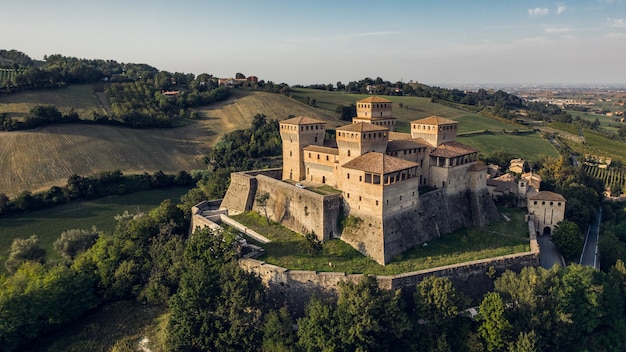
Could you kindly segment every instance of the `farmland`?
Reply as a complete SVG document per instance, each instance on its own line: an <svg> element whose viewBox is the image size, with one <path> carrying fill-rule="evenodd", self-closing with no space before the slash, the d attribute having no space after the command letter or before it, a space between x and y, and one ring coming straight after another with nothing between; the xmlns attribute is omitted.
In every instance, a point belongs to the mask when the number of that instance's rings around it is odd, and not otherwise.
<svg viewBox="0 0 626 352"><path fill-rule="evenodd" d="M100 172L118 169L127 174L160 171L169 173L204 168L201 158L223 134L249 126L253 116L258 113L265 114L268 119L285 119L292 115L304 115L326 121L330 129L347 123L340 120L336 111L337 105L349 105L368 96L307 89L293 89L292 98L267 92L236 90L229 100L197 109L201 118L197 121L188 121L185 126L173 129L149 129L139 130L107 126L81 125L51 125L36 130L0 133L0 192L12 197L24 190L39 191L47 189L53 185L64 185L68 177L74 173L87 176ZM524 127L432 102L428 98L391 96L386 98L394 102L394 116L398 119L399 131L408 132L410 121L433 115L454 119L460 122L460 133L490 130L494 132L524 130ZM72 108L84 117L90 118L93 110L104 109L89 84L62 89L20 93L0 96L0 112L7 112L14 116L23 116L36 104L54 104L61 110L68 111ZM509 149L517 155L531 159L535 159L545 154L556 155L554 149L538 135L500 135L484 134L460 138L461 142L480 148L486 153L500 149ZM309 106L300 101L306 98L316 99L317 108Z"/></svg>
<svg viewBox="0 0 626 352"><path fill-rule="evenodd" d="M612 169L602 168L591 165L584 165L584 171L591 176L600 179L605 182L605 187L611 189L616 186L618 189L623 190L626 183L626 174L623 170L611 168Z"/></svg>
<svg viewBox="0 0 626 352"><path fill-rule="evenodd" d="M492 130L505 130L525 129L525 127L504 121L491 119L477 114L473 114L447 106L431 102L429 98L402 96L385 96L384 98L393 102L393 116L397 119L399 132L409 132L409 123L414 120L435 115L456 120L460 122L459 129L459 133L470 132L489 129ZM367 97L371 95L339 93L313 89L295 88L291 96L299 101L303 101L308 97L316 100L317 110L320 110L335 114L337 105L349 106L359 100Z"/></svg>
<svg viewBox="0 0 626 352"><path fill-rule="evenodd" d="M94 111L103 114L105 113L104 108L94 93L92 85L72 85L62 89L28 91L12 94L8 94L0 95L0 113L7 113L11 116L20 118L26 116L31 109L36 106L49 104L54 105L63 113L67 113L72 109L79 114L82 119L91 119Z"/></svg>
<svg viewBox="0 0 626 352"><path fill-rule="evenodd" d="M168 173L203 168L202 157L223 134L234 130L248 127L254 115L258 113L266 114L268 118L283 119L292 114L308 115L329 121L339 121L331 113L317 112L312 108L283 96L263 92L235 93L233 99L198 110L202 119L193 121L183 127L172 129L131 129L117 127L75 124L65 125L52 125L35 130L0 133L0 192L13 196L24 190L41 191L55 185L64 185L68 177L74 173L85 176L104 171L119 169L127 174L160 171ZM69 103L62 103L64 99L71 100L67 90L38 92L43 101L67 107ZM34 98L20 94L8 96L17 104L24 104ZM85 93L84 89L75 90L76 96ZM63 92L58 97L52 92ZM87 101L81 106L90 106Z"/></svg>
<svg viewBox="0 0 626 352"><path fill-rule="evenodd" d="M537 133L521 135L503 134L496 134L488 133L486 134L476 135L469 137L461 137L456 139L460 142L472 146L479 149L484 156L500 150L509 152L513 155L528 160L539 160L546 156L553 157L559 157L558 151L545 139L541 135Z"/></svg>

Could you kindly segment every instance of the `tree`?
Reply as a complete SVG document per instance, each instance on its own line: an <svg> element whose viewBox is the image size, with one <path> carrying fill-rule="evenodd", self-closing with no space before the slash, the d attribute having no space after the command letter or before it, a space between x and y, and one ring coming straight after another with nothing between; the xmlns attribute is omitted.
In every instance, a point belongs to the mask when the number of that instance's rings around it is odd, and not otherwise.
<svg viewBox="0 0 626 352"><path fill-rule="evenodd" d="M418 344L427 345L431 348L439 350L449 348L456 350L461 349L465 342L468 328L463 326L464 320L462 313L464 308L469 305L469 298L457 291L450 279L433 276L428 276L417 285L414 297L416 315L414 321L414 325L417 330L416 334L421 335Z"/></svg>
<svg viewBox="0 0 626 352"><path fill-rule="evenodd" d="M479 309L481 324L479 327L479 332L487 344L487 349L490 351L498 351L502 350L509 339L509 334L511 327L511 325L505 316L504 303L500 295L495 292L490 292L485 295Z"/></svg>
<svg viewBox="0 0 626 352"><path fill-rule="evenodd" d="M552 241L557 249L560 251L564 258L570 261L574 261L581 255L583 244L583 236L575 222L564 220L559 222L556 226L552 237Z"/></svg>
<svg viewBox="0 0 626 352"><path fill-rule="evenodd" d="M402 342L405 335L410 329L410 323L406 314L403 309L403 303L401 299L401 291L385 291L381 290L375 277L366 275L358 283L350 282L341 282L336 312L336 320L338 324L338 335L343 345L351 350L362 351L387 351L393 348L397 348Z"/></svg>
<svg viewBox="0 0 626 352"><path fill-rule="evenodd" d="M514 343L510 343L508 348L509 352L538 352L537 341L537 336L534 330L533 330L528 333L521 332L517 339Z"/></svg>
<svg viewBox="0 0 626 352"><path fill-rule="evenodd" d="M255 200L256 200L258 207L262 209L268 226L269 224L270 226L270 221L269 216L267 210L267 203L269 199L270 195L267 191L258 195L257 196Z"/></svg>
<svg viewBox="0 0 626 352"><path fill-rule="evenodd" d="M10 200L8 196L5 195L7 194L1 193L0 194L0 215L2 215L6 213L8 209Z"/></svg>
<svg viewBox="0 0 626 352"><path fill-rule="evenodd" d="M283 307L278 310L272 310L266 315L263 327L263 335L262 350L266 352L287 352L292 351L295 349L297 341L297 336L293 328L294 322L286 307Z"/></svg>
<svg viewBox="0 0 626 352"><path fill-rule="evenodd" d="M428 276L417 285L416 291L414 297L417 311L421 318L431 323L440 328L445 326L461 313L461 312L469 303L469 298L457 291L450 279L433 276Z"/></svg>
<svg viewBox="0 0 626 352"><path fill-rule="evenodd" d="M16 271L23 263L28 261L37 262L42 264L45 263L46 255L46 250L40 245L38 237L35 234L26 239L18 238L13 240L9 256L5 263L5 266L8 271L12 273Z"/></svg>
<svg viewBox="0 0 626 352"><path fill-rule="evenodd" d="M260 280L244 272L236 264L225 266L236 258L237 246L235 234L229 231L214 231L207 227L196 231L188 241L183 257L183 270L178 291L170 300L171 313L167 326L167 346L171 351L240 350L249 350L251 345L257 342L259 327L262 318L259 309L262 299Z"/></svg>
<svg viewBox="0 0 626 352"><path fill-rule="evenodd" d="M91 230L77 229L72 229L62 232L60 237L53 244L54 249L60 253L65 259L70 261L74 259L79 253L83 252L93 246L100 234L94 226Z"/></svg>
<svg viewBox="0 0 626 352"><path fill-rule="evenodd" d="M237 74L236 72L235 78L238 79L244 79L247 77L243 74L238 72Z"/></svg>
<svg viewBox="0 0 626 352"><path fill-rule="evenodd" d="M326 352L331 352L340 350L341 342L338 335L338 324L334 312L335 308L332 304L323 302L318 298L314 296L308 303L305 308L305 316L297 320L298 328L297 332L298 338L298 344L304 351L311 352L315 352L319 351Z"/></svg>

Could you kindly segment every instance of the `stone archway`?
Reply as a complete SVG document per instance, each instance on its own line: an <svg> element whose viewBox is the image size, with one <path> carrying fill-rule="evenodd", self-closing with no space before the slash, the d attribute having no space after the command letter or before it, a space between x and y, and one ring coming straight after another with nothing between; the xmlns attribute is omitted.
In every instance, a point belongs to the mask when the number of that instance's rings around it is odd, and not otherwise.
<svg viewBox="0 0 626 352"><path fill-rule="evenodd" d="M551 231L552 231L551 227L547 226L543 229L542 235L549 236L551 235Z"/></svg>

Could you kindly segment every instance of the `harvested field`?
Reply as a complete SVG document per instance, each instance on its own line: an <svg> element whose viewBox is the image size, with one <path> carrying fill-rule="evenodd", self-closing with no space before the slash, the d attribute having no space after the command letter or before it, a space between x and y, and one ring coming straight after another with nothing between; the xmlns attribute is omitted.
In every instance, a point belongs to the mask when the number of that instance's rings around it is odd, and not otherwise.
<svg viewBox="0 0 626 352"><path fill-rule="evenodd" d="M38 105L54 105L63 113L67 114L73 109L83 119L92 119L93 111L104 114L105 110L95 94L93 85L86 84L84 85L72 85L62 89L48 90L36 90L10 94L4 94L0 95L0 113L6 112L12 117L25 117L31 109Z"/></svg>
<svg viewBox="0 0 626 352"><path fill-rule="evenodd" d="M201 161L202 156L217 139L217 135L203 122L176 129L163 129L141 130L104 126L95 126L78 124L49 126L31 131L0 133L0 193L5 193L11 197L24 190L39 191L47 189L54 185L65 185L68 177L74 173L85 176L100 172L121 169L125 174L151 172L161 170L167 173L202 168L204 167Z"/></svg>
<svg viewBox="0 0 626 352"><path fill-rule="evenodd" d="M227 131L249 127L253 117L257 114L265 114L268 120L272 119L279 120L287 119L291 115L297 116L304 115L329 122L328 129L345 124L345 122L340 121L337 114L314 108L283 95L264 92L252 91L236 91L230 100L209 106L204 109L197 109L206 120L215 121L219 120L220 125L219 129Z"/></svg>

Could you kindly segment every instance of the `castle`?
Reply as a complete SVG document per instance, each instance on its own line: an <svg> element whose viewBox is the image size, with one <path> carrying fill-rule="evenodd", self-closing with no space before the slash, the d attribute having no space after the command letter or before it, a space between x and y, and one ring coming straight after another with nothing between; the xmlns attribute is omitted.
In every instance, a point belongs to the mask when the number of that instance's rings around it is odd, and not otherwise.
<svg viewBox="0 0 626 352"><path fill-rule="evenodd" d="M396 132L396 120L392 115L392 101L374 96L358 101L356 105L357 115L350 124L336 128L334 139L326 139L326 123L303 115L279 122L283 148L283 170L260 170L232 174L230 186L221 206L231 214L259 208L258 195L266 193L269 197L262 207L271 218L300 233L314 233L321 241L338 237L383 265L409 248L463 227L481 226L499 217L486 185L487 167L478 161L478 150L455 141L459 122L436 116L411 121L409 134ZM342 229L341 221L347 217L357 219ZM429 191L420 195L420 189Z"/></svg>

